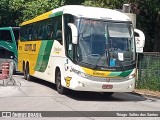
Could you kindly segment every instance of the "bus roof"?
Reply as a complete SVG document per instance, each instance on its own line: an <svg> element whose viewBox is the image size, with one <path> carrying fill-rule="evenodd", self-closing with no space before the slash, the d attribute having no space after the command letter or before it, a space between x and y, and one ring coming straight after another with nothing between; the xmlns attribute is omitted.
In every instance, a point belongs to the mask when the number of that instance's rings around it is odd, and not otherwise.
<svg viewBox="0 0 160 120"><path fill-rule="evenodd" d="M55 9L54 9L50 11L36 17L28 21L22 23L21 25L25 25L28 24L42 20L52 17L64 14L69 14L79 17L81 17L95 19L109 20L118 21L131 21L129 17L123 13L116 10L115 10L104 8L93 7L80 5L68 5Z"/></svg>
<svg viewBox="0 0 160 120"><path fill-rule="evenodd" d="M0 27L0 30L8 30L13 29L17 29L17 30L21 28L19 27Z"/></svg>

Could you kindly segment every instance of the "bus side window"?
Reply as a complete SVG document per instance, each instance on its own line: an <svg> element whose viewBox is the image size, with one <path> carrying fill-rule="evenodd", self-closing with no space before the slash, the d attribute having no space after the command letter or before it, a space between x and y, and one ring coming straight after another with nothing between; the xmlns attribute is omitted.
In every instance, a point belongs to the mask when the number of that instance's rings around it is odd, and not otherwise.
<svg viewBox="0 0 160 120"><path fill-rule="evenodd" d="M38 34L38 39L42 39L43 37L43 23L39 23Z"/></svg>
<svg viewBox="0 0 160 120"><path fill-rule="evenodd" d="M69 30L67 31L69 31L67 35L67 43L68 41L67 48L68 50L67 51L70 58L73 59L73 50L72 37L71 30L72 29L68 28Z"/></svg>
<svg viewBox="0 0 160 120"><path fill-rule="evenodd" d="M20 29L20 40L24 41L27 40L27 27L26 26L22 26Z"/></svg>
<svg viewBox="0 0 160 120"><path fill-rule="evenodd" d="M62 31L60 30L59 29L56 33L56 37L57 41L61 42L59 43L62 44Z"/></svg>
<svg viewBox="0 0 160 120"><path fill-rule="evenodd" d="M59 43L60 41L60 44L63 44L62 35L62 16L59 16L55 18L55 27L54 25L55 29L55 35L56 33L55 37L56 35L56 39Z"/></svg>
<svg viewBox="0 0 160 120"><path fill-rule="evenodd" d="M12 42L12 39L10 30L2 30L0 31L1 33L1 40L3 40L7 42Z"/></svg>
<svg viewBox="0 0 160 120"><path fill-rule="evenodd" d="M32 40L36 40L37 38L38 25L38 23L34 23L33 26L32 30L32 34L31 37L32 35Z"/></svg>
<svg viewBox="0 0 160 120"><path fill-rule="evenodd" d="M19 34L19 28L15 29L13 29L14 36L17 48L18 48L18 44Z"/></svg>

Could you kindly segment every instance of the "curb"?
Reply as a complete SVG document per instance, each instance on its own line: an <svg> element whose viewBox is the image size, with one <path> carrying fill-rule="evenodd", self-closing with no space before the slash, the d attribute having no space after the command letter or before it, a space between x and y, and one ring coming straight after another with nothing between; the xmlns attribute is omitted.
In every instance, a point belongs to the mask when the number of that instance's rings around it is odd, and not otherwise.
<svg viewBox="0 0 160 120"><path fill-rule="evenodd" d="M160 99L160 96L156 96L152 95L139 92L132 91L134 92L131 93L139 96L140 96L153 98Z"/></svg>

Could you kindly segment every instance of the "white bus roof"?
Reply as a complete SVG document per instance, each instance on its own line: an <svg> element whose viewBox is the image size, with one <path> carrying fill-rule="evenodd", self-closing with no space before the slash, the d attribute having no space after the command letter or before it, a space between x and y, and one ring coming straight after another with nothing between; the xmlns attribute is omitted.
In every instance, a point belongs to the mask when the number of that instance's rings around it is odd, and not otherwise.
<svg viewBox="0 0 160 120"><path fill-rule="evenodd" d="M60 11L63 11L63 14L71 14L78 17L92 18L97 19L115 20L118 21L131 21L129 17L123 13L116 10L109 9L105 8L92 7L88 6L76 5L68 5L66 6L65 6L52 10L52 14L53 13Z"/></svg>
<svg viewBox="0 0 160 120"><path fill-rule="evenodd" d="M54 9L48 12L42 14L30 20L24 22L20 25L24 25L39 21L50 18L51 17L52 17L64 14L70 14L78 17L82 17L92 19L100 19L105 20L122 21L131 21L131 20L128 16L123 13L116 10L115 10L104 8L93 7L80 5L65 5L67 6L63 6L59 8Z"/></svg>

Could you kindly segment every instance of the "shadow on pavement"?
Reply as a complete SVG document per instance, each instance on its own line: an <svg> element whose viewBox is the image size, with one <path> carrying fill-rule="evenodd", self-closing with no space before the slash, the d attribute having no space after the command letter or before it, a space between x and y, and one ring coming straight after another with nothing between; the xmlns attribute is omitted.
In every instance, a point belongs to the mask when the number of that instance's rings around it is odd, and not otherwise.
<svg viewBox="0 0 160 120"><path fill-rule="evenodd" d="M127 93L115 93L111 96L108 96L100 92L88 92L78 91L68 90L68 92L64 95L66 96L73 99L81 101L113 101L111 102L116 101L122 102L131 101L144 101L148 99L139 94ZM33 78L32 81L40 84L43 85L47 86L47 87L51 88L56 91L56 85L52 83L36 78Z"/></svg>

